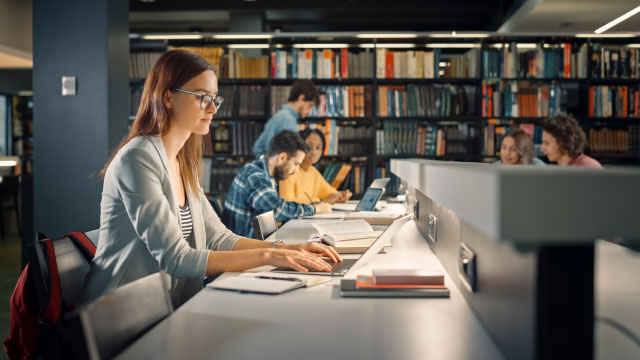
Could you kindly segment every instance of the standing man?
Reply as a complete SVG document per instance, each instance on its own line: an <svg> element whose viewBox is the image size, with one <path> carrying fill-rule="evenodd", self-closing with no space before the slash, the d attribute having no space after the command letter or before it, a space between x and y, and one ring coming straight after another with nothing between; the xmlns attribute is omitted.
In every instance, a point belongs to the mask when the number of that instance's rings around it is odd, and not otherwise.
<svg viewBox="0 0 640 360"><path fill-rule="evenodd" d="M274 136L283 130L288 130L298 133L298 119L306 117L311 107L317 103L318 97L318 92L313 82L306 80L299 80L294 82L289 94L288 103L283 105L279 111L268 120L263 131L254 144L253 148L253 152L256 158L258 158L267 152L267 147Z"/></svg>
<svg viewBox="0 0 640 360"><path fill-rule="evenodd" d="M299 166L308 151L309 147L296 132L284 130L271 139L266 156L264 155L242 167L234 179L225 201L223 215L223 221L227 227L235 233L249 238L253 237L253 230L251 222L256 216L272 210L277 222L284 222L301 216L312 215L316 213L331 213L330 204L322 202L317 204L302 204L295 202L288 202L278 196L277 181L284 180L298 171Z"/></svg>

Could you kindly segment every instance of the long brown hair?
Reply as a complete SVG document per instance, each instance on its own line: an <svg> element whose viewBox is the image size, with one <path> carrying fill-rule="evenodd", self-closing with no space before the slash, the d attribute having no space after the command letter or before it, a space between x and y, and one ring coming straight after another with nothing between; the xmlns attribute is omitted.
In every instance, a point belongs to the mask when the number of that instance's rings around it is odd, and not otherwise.
<svg viewBox="0 0 640 360"><path fill-rule="evenodd" d="M127 136L113 152L98 176L104 177L110 164L120 149L135 137L151 135L166 135L170 128L169 110L165 107L163 99L166 92L172 89L179 88L193 78L207 70L214 70L213 66L197 54L182 50L173 50L167 52L158 59L151 69L145 82L138 111L135 119ZM202 153L202 136L193 132L177 155L184 184L195 195L198 191L198 177L201 173Z"/></svg>
<svg viewBox="0 0 640 360"><path fill-rule="evenodd" d="M514 139L515 145L520 155L520 163L526 165L531 164L532 160L535 156L534 151L533 142L531 138L527 133L520 129L515 128L504 137L511 137Z"/></svg>

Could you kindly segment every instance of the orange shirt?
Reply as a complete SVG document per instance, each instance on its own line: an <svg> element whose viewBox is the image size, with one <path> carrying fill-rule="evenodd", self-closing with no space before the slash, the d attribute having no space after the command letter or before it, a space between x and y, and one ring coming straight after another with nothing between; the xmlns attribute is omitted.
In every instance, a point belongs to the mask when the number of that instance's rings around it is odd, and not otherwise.
<svg viewBox="0 0 640 360"><path fill-rule="evenodd" d="M338 192L323 177L321 173L313 166L310 166L308 170L304 170L301 166L297 173L284 180L279 182L279 196L285 200L305 204L310 204L309 198L305 195L305 191L316 203L322 199L326 199L330 194Z"/></svg>

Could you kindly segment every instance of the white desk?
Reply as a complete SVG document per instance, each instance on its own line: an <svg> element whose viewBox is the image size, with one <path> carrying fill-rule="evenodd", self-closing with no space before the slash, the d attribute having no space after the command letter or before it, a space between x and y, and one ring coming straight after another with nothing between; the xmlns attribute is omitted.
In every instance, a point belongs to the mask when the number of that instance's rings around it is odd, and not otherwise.
<svg viewBox="0 0 640 360"><path fill-rule="evenodd" d="M286 359L503 359L501 354L475 317L450 277L446 274L446 281L451 293L450 299L380 299L340 298L339 293L339 277L329 283L274 296L253 294L242 294L206 288L122 353L120 359ZM393 241L394 246L385 254L378 254L368 266L359 269L359 273L370 273L371 267L402 266L444 270L412 221L406 224L396 235ZM299 226L304 219L285 223L285 227Z"/></svg>
<svg viewBox="0 0 640 360"><path fill-rule="evenodd" d="M595 304L595 317L610 319L623 325L640 337L640 253L600 239L595 246L595 292L594 296ZM640 347L618 330L601 321L595 321L595 353L597 359L640 359Z"/></svg>

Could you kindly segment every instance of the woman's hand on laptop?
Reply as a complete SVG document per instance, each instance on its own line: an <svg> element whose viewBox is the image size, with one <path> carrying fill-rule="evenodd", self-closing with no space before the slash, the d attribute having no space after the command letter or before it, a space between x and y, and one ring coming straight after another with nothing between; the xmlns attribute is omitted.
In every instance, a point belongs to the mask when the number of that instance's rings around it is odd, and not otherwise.
<svg viewBox="0 0 640 360"><path fill-rule="evenodd" d="M305 251L303 252L313 253L310 255L314 255L318 257L326 257L330 259L335 263L343 261L338 253L333 247L321 244L317 242L309 242L311 243L297 244L286 244L286 249Z"/></svg>
<svg viewBox="0 0 640 360"><path fill-rule="evenodd" d="M318 271L331 271L332 267L320 257L307 251L281 248L279 249L271 249L268 262L271 266L292 268L297 271L304 272L309 272L308 268Z"/></svg>

